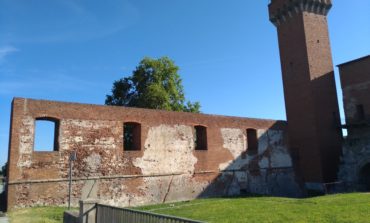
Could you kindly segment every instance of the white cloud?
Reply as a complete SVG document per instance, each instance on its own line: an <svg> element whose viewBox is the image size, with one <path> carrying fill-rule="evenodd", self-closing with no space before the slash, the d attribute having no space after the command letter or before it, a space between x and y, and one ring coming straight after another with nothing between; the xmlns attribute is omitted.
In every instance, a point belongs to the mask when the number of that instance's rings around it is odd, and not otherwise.
<svg viewBox="0 0 370 223"><path fill-rule="evenodd" d="M2 80L0 83L0 95L21 95L25 94L28 95L31 91L33 95L34 94L45 94L47 91L49 94L61 92L65 91L70 92L78 92L85 91L88 89L93 89L99 87L101 87L101 83L91 81L84 79L82 79L72 75L67 75L62 73L46 76L45 73L58 73L58 71L50 72L45 71L43 75L41 71L37 71L28 73L22 77L15 75L11 78Z"/></svg>
<svg viewBox="0 0 370 223"><path fill-rule="evenodd" d="M5 58L9 55L18 51L20 50L12 46L2 46L4 47L0 47L0 62L4 61Z"/></svg>

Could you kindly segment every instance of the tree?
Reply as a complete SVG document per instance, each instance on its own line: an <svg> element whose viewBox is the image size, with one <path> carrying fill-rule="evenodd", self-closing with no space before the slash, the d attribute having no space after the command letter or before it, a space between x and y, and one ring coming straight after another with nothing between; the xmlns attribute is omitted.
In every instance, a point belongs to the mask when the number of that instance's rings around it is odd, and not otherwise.
<svg viewBox="0 0 370 223"><path fill-rule="evenodd" d="M173 111L181 111L199 113L200 111L200 106L199 102L192 103L189 101L185 102L185 97L181 78L178 73L179 68L167 57L163 57L158 59L154 59L146 57L139 64L133 72L131 76L123 78L114 82L111 95L106 95L105 105L111 105L132 107L158 109Z"/></svg>
<svg viewBox="0 0 370 223"><path fill-rule="evenodd" d="M5 163L2 167L0 171L0 175L4 176L5 178L7 174L7 163Z"/></svg>

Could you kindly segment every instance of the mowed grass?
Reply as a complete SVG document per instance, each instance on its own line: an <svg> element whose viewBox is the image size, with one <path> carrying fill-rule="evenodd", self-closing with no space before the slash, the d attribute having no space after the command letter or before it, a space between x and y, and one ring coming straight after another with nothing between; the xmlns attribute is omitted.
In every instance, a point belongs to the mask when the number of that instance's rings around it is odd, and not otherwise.
<svg viewBox="0 0 370 223"><path fill-rule="evenodd" d="M67 209L64 207L35 207L33 208L27 208L15 210L8 213L10 219L10 223L62 223L63 221L63 212Z"/></svg>
<svg viewBox="0 0 370 223"><path fill-rule="evenodd" d="M350 194L342 194L303 199L297 199L270 197L223 198L211 199L200 199L188 202L184 202L149 206L139 207L135 209L199 220L212 223L233 222L231 223L246 222L292 222L296 223L313 222L370 222L370 193L352 193ZM61 223L66 208L62 207L36 207L16 210L8 213L10 219L10 223Z"/></svg>
<svg viewBox="0 0 370 223"><path fill-rule="evenodd" d="M279 198L275 197L260 197L238 198L199 199L194 201L141 207L135 209L148 211L156 213L182 217L214 223L233 222L231 223L244 222L292 222L296 223L313 222L347 222L364 222L370 223L370 193L351 193L349 194L342 194L332 195L303 199Z"/></svg>

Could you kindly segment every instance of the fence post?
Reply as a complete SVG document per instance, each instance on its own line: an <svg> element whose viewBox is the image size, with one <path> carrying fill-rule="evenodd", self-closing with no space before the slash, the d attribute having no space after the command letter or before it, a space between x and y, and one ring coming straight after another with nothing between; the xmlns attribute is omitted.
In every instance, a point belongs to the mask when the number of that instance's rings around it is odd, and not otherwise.
<svg viewBox="0 0 370 223"><path fill-rule="evenodd" d="M96 205L99 201L100 200L92 199L88 199L86 200L81 200L79 201L80 207L80 213L79 215L80 219L80 223L96 223Z"/></svg>

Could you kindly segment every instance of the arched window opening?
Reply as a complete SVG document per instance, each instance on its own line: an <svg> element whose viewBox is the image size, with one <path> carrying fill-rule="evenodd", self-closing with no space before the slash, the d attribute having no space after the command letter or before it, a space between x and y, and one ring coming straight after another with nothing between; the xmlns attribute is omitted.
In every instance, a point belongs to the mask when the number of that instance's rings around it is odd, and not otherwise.
<svg viewBox="0 0 370 223"><path fill-rule="evenodd" d="M137 151L141 150L141 124L133 122L127 122L125 124L124 122L123 138L124 136L123 142L124 140L124 151Z"/></svg>
<svg viewBox="0 0 370 223"><path fill-rule="evenodd" d="M54 118L42 117L44 118L36 118L35 122L34 151L39 152L47 152L58 151L59 149L59 144L58 140L59 136L59 120L58 120Z"/></svg>
<svg viewBox="0 0 370 223"><path fill-rule="evenodd" d="M195 150L207 150L207 128L204 126L194 126L195 132L195 141L194 139L195 146Z"/></svg>
<svg viewBox="0 0 370 223"><path fill-rule="evenodd" d="M248 154L253 155L258 154L258 143L257 130L255 129L247 129L247 143L248 147L247 150Z"/></svg>

